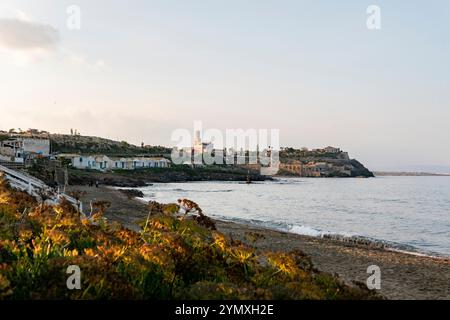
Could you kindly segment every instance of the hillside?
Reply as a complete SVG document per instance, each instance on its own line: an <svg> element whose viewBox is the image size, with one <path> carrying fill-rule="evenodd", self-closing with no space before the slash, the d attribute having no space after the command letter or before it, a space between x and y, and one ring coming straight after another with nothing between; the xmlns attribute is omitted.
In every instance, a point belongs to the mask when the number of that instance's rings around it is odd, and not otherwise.
<svg viewBox="0 0 450 320"><path fill-rule="evenodd" d="M374 177L374 174L356 159L351 159L347 153L337 148L329 147L322 149L309 150L305 148L303 149L285 148L280 151L280 166L279 175L286 176L317 177Z"/></svg>
<svg viewBox="0 0 450 320"><path fill-rule="evenodd" d="M84 136L76 134L52 134L45 131L34 130L25 132L18 132L8 133L0 130L0 141L14 137L18 137L41 138L50 139L51 145L52 153L69 153L92 154L99 154L111 156L121 156L147 154L155 154L162 155L171 153L171 148L160 146L137 146L124 141L118 141L92 136Z"/></svg>
<svg viewBox="0 0 450 320"><path fill-rule="evenodd" d="M50 134L50 138L53 152L64 153L98 154L103 154L111 156L117 155L121 155L154 154L167 154L171 152L170 148L159 146L145 146L141 147L133 145L124 141L116 141L98 137L74 135Z"/></svg>

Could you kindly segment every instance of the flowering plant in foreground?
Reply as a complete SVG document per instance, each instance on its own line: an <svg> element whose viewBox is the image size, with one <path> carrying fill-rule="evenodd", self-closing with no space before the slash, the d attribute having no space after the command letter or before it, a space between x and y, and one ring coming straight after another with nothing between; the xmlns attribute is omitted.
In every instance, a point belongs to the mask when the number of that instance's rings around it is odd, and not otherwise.
<svg viewBox="0 0 450 320"><path fill-rule="evenodd" d="M175 204L168 205L153 203L149 206L149 216L142 224L141 232L131 231L114 222L108 222L102 215L105 207L101 206L91 219L82 218L71 205L64 201L58 206L39 205L33 198L24 193L11 189L5 181L0 179L0 299L356 299L377 298L368 291L357 287L346 286L333 276L315 270L307 257L299 252L288 253L262 252L246 244L229 239L216 230L211 220L202 214L193 218L189 215L178 215L179 205ZM67 276L66 270L69 265L78 265L81 271L81 290L69 290L66 285Z"/></svg>

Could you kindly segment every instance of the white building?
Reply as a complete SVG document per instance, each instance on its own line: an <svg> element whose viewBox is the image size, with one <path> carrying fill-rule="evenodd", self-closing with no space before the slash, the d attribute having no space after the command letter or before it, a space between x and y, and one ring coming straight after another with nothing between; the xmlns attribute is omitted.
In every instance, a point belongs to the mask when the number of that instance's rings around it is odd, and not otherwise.
<svg viewBox="0 0 450 320"><path fill-rule="evenodd" d="M165 158L159 157L137 157L129 158L119 157L121 158L115 157L111 157L109 160L109 169L114 170L121 170L119 169L128 170L132 170L150 168L165 168L170 167L171 162Z"/></svg>
<svg viewBox="0 0 450 320"><path fill-rule="evenodd" d="M104 171L108 169L108 165L109 161L108 157L104 156L96 155L92 155L84 156L80 155L76 155L72 157L71 158L71 164L74 168L81 169L86 169L99 170ZM69 157L65 156L64 158L68 159Z"/></svg>
<svg viewBox="0 0 450 320"><path fill-rule="evenodd" d="M7 161L11 161L23 163L26 158L47 157L50 155L50 140L46 139L24 138L13 138L15 139L10 139L0 142L0 155L2 155L2 159L10 159Z"/></svg>
<svg viewBox="0 0 450 320"><path fill-rule="evenodd" d="M112 170L133 170L149 168L168 168L171 164L170 160L160 157L110 157L103 155L85 155L63 154L59 154L58 158L70 159L72 167L79 169L86 169L103 171Z"/></svg>
<svg viewBox="0 0 450 320"><path fill-rule="evenodd" d="M323 148L324 152L329 153L339 153L342 151L338 148L334 148L336 147L327 146L329 147L325 147L324 150Z"/></svg>

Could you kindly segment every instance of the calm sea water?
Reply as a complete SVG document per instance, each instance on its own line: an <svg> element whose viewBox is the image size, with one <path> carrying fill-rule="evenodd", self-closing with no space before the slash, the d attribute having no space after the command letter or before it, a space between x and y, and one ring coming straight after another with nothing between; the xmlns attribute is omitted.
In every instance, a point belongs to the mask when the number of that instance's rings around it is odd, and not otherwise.
<svg viewBox="0 0 450 320"><path fill-rule="evenodd" d="M271 182L254 183L249 185L236 182L206 182L155 184L141 189L146 196L146 200L153 200L166 203L175 201L180 198L188 198L198 203L207 215L225 220L250 223L275 229L315 236L329 234L347 236L359 236L386 241L395 248L439 255L450 256L450 177L378 177L370 179L330 179L284 178Z"/></svg>

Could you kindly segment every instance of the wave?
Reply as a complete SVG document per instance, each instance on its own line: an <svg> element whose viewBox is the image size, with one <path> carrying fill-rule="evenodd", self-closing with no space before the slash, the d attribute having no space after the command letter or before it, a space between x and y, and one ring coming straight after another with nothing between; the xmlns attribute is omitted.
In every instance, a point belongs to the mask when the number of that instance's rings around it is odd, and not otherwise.
<svg viewBox="0 0 450 320"><path fill-rule="evenodd" d="M313 228L305 226L292 226L288 231L291 233L316 237L321 237L323 236L323 232Z"/></svg>
<svg viewBox="0 0 450 320"><path fill-rule="evenodd" d="M335 233L303 225L290 225L283 223L276 223L268 221L264 221L251 219L233 218L222 216L216 216L217 219L243 224L250 226L260 227L266 229L278 231L319 238L327 239L354 245L362 245L377 249L381 249L419 256L438 258L448 258L448 256L431 251L420 250L414 246L410 245L363 236L350 234L345 232Z"/></svg>
<svg viewBox="0 0 450 320"><path fill-rule="evenodd" d="M265 182L266 184L277 185L290 185L303 184L307 184L310 182L303 180L299 180L298 178L294 178L284 179L277 178L271 181L267 181Z"/></svg>
<svg viewBox="0 0 450 320"><path fill-rule="evenodd" d="M184 189L180 188L168 189L159 189L156 188L152 189L152 190L160 192L174 192L193 193L225 193L232 192L235 191L230 189L220 190L200 190ZM144 192L147 190L143 189L145 190L140 190Z"/></svg>
<svg viewBox="0 0 450 320"><path fill-rule="evenodd" d="M325 232L311 227L294 225L287 231L291 233L333 240L346 243L358 245L364 245L369 247L383 249L393 251L420 256L437 257L446 257L443 255L431 251L427 252L420 250L413 246L385 240L377 239L365 236L353 235L346 233L337 233Z"/></svg>

